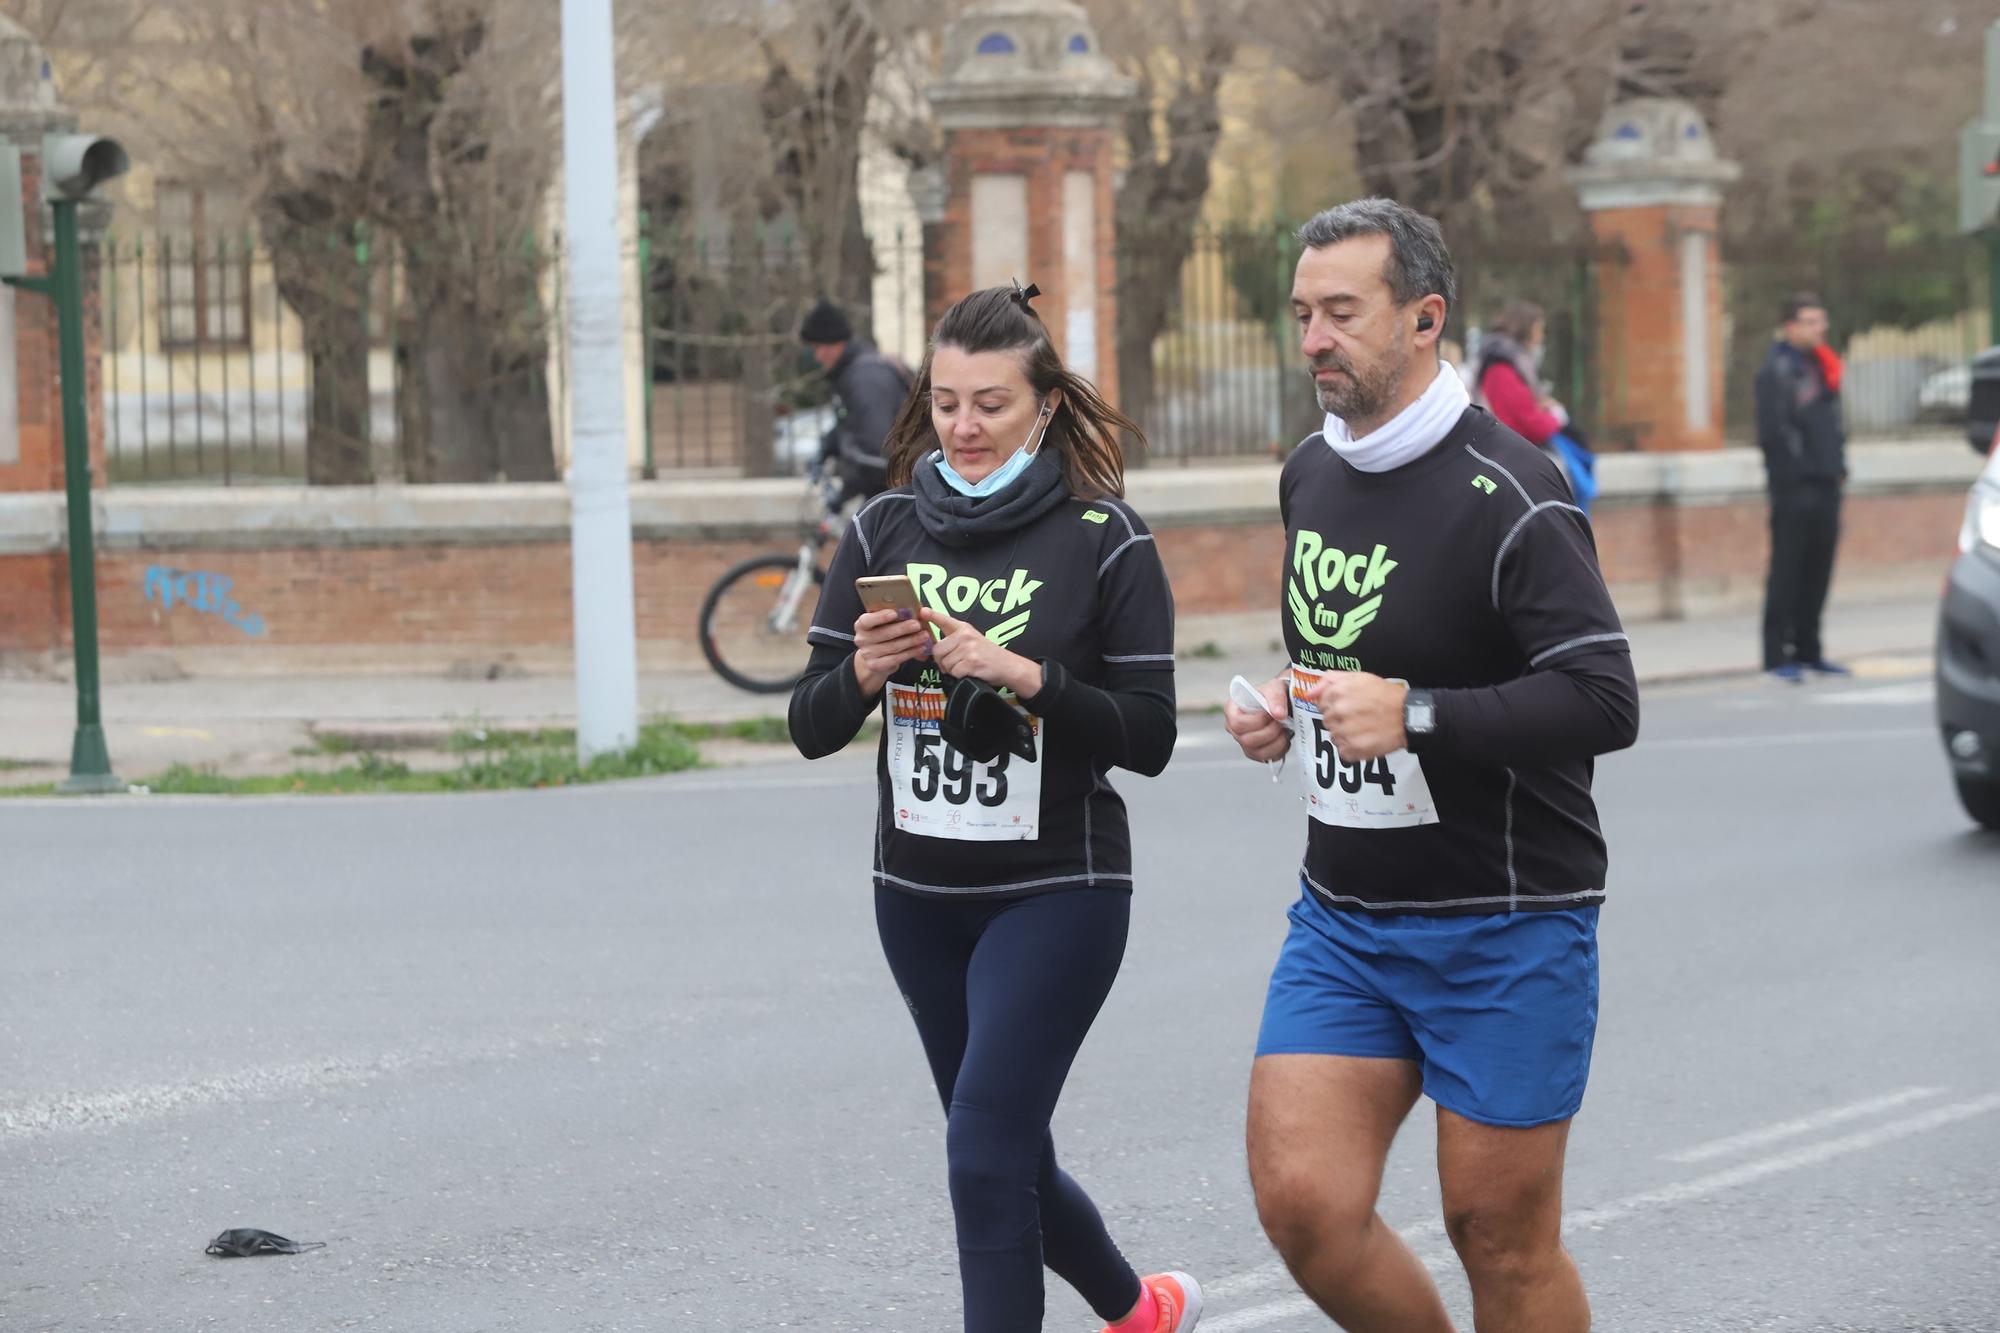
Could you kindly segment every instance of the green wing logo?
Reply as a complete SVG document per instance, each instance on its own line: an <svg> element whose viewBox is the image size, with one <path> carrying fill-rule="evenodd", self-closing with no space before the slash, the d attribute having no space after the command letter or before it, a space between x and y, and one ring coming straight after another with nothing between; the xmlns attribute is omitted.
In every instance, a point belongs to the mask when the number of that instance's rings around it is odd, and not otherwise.
<svg viewBox="0 0 2000 1333"><path fill-rule="evenodd" d="M1320 534L1301 530L1296 537L1286 595L1287 607L1295 630L1304 643L1341 652L1353 646L1379 615L1384 601L1383 587L1398 564L1388 557L1386 546L1377 544L1371 552L1353 553L1327 546ZM1338 591L1358 599L1342 612L1326 603Z"/></svg>

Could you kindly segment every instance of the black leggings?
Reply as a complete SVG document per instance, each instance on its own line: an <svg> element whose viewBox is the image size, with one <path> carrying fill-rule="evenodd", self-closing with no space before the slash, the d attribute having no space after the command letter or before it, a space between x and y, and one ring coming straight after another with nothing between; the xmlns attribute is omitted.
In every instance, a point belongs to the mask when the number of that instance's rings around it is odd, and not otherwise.
<svg viewBox="0 0 2000 1333"><path fill-rule="evenodd" d="M877 887L877 924L891 971L913 1016L947 1115L948 1177L960 1255L966 1333L1040 1333L1044 1309L1043 1264L1070 1284L1107 1323L1126 1315L1141 1297L1137 1275L1110 1239L1098 1211L1079 1185L1057 1167L1049 1124L1068 1071L1116 976L1126 943L1131 895L1125 890L1079 889L999 902L930 898Z"/></svg>

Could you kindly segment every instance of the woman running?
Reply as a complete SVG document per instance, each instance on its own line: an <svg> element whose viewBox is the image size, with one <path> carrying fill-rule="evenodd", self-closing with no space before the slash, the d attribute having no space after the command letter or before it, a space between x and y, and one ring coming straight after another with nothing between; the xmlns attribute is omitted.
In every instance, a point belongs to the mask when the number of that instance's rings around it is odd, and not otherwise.
<svg viewBox="0 0 2000 1333"><path fill-rule="evenodd" d="M790 735L808 759L841 751L878 709L883 717L873 877L878 928L890 969L914 1019L947 1115L947 1172L960 1256L966 1333L1026 1333L1043 1327L1045 1265L1077 1290L1115 1333L1188 1333L1200 1317L1201 1291L1184 1273L1139 1277L1113 1243L1093 1202L1057 1164L1049 1124L1070 1067L1116 977L1126 944L1133 874L1125 806L1106 777L1113 766L1155 776L1168 762L1176 740L1172 595L1150 532L1123 502L1121 433L1139 429L1062 364L1026 288L977 291L947 310L885 447L891 488L862 508L838 547L810 633L811 661L790 702ZM865 610L856 578L906 574L919 609Z"/></svg>

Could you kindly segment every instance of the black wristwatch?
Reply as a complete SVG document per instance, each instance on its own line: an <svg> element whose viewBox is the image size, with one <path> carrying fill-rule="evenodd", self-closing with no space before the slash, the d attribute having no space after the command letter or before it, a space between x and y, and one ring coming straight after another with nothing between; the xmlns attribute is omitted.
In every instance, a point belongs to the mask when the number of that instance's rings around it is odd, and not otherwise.
<svg viewBox="0 0 2000 1333"><path fill-rule="evenodd" d="M1420 753L1436 732L1437 722L1434 696L1427 690L1413 688L1407 690L1403 705L1404 723L1408 750L1413 753Z"/></svg>

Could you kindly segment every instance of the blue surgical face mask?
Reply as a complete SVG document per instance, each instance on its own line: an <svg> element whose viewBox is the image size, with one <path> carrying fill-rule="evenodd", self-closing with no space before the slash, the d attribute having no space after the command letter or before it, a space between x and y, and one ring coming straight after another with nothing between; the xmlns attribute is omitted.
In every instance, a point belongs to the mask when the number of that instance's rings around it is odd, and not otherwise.
<svg viewBox="0 0 2000 1333"><path fill-rule="evenodd" d="M967 498L984 498L1001 492L1026 471L1046 434L1046 424L1054 409L1044 405L1038 420L1043 423L1041 433L1026 443L994 471L977 483L968 482L952 468L942 450L935 455L937 468L941 477L951 488Z"/></svg>

